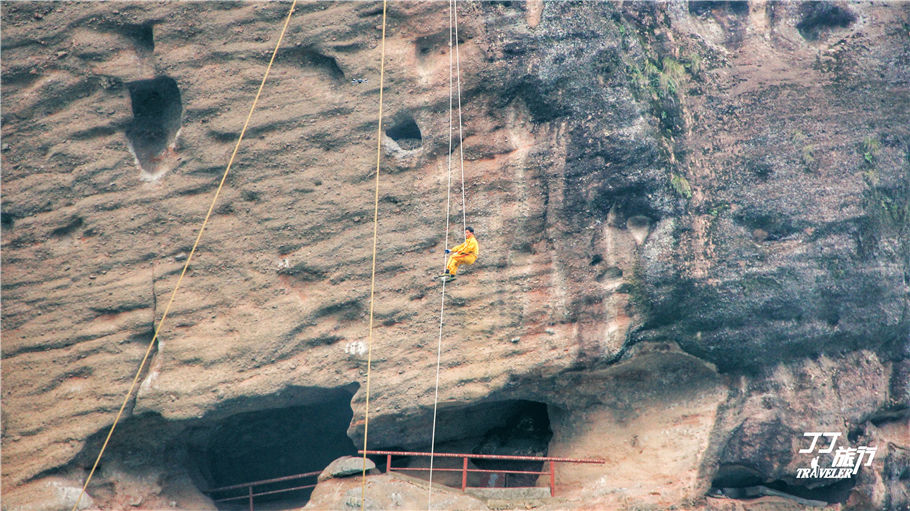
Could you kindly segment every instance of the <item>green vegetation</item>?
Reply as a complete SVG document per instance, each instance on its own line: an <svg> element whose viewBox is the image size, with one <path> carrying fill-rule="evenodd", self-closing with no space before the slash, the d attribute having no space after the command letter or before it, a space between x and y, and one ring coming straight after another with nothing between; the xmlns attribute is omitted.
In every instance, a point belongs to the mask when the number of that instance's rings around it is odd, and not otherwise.
<svg viewBox="0 0 910 511"><path fill-rule="evenodd" d="M905 227L910 220L910 177L904 182L903 190L899 188L891 189L880 186L877 174L874 170L863 173L863 178L867 188L864 194L864 208L868 213L873 213L877 219L885 223L889 223L897 227Z"/></svg>
<svg viewBox="0 0 910 511"><path fill-rule="evenodd" d="M685 60L685 66L689 73L694 77L700 74L702 70L703 66L703 58L699 54L695 53L688 56Z"/></svg>
<svg viewBox="0 0 910 511"><path fill-rule="evenodd" d="M676 193L682 197L689 199L692 197L692 190L690 185L686 178L678 174L674 173L671 176L671 184Z"/></svg>
<svg viewBox="0 0 910 511"><path fill-rule="evenodd" d="M654 88L654 83L659 81L660 72L653 60L649 59L645 62L644 69L644 74L646 78L648 85L651 90L651 95L656 98L657 92Z"/></svg>
<svg viewBox="0 0 910 511"><path fill-rule="evenodd" d="M647 88L647 80L639 67L633 64L627 66L627 74L631 77L633 84L637 86L633 91L638 91L643 90Z"/></svg>
<svg viewBox="0 0 910 511"><path fill-rule="evenodd" d="M628 73L636 87L639 99L647 100L659 121L660 154L671 166L671 170L676 164L673 135L683 128L684 122L678 94L680 86L686 75L686 68L682 63L670 57L665 57L660 62L661 66L659 70L656 60L649 58L645 61L643 70L633 64L628 65ZM692 189L685 177L674 172L671 176L671 185L678 195L686 199L692 198Z"/></svg>
<svg viewBox="0 0 910 511"><path fill-rule="evenodd" d="M661 88L665 93L676 94L679 88L679 84L686 74L686 70L683 64L671 57L664 57L662 61L662 70L659 74L658 81Z"/></svg>
<svg viewBox="0 0 910 511"><path fill-rule="evenodd" d="M710 215L715 218L725 211L730 209L730 204L726 203L721 203L716 205L713 205L709 211Z"/></svg>
<svg viewBox="0 0 910 511"><path fill-rule="evenodd" d="M813 170L816 161L813 152L815 147L811 145L807 145L802 148L801 155L801 160L808 170Z"/></svg>
<svg viewBox="0 0 910 511"><path fill-rule="evenodd" d="M659 46L652 46L656 34L646 28L640 31L616 21L623 39L624 49L637 40L644 54L642 58L626 60L626 73L632 85L631 90L638 101L649 104L651 112L659 122L658 131L660 156L665 161L669 170L671 186L680 197L691 199L693 195L692 187L679 169L685 157L685 153L677 153L675 137L683 133L686 125L684 103L684 99L681 95L687 75L693 78L696 73L702 72L703 60L701 56L695 53L678 58L670 55L661 56Z"/></svg>
<svg viewBox="0 0 910 511"><path fill-rule="evenodd" d="M877 160L881 147L881 143L876 136L869 136L864 139L861 145L861 150L863 154L863 160L867 166L874 166Z"/></svg>
<svg viewBox="0 0 910 511"><path fill-rule="evenodd" d="M650 58L646 60L642 69L633 64L629 65L627 71L639 89L652 99L656 100L668 96L666 95L677 96L681 82L687 74L686 65L671 57L665 57L659 62L660 68L658 62Z"/></svg>
<svg viewBox="0 0 910 511"><path fill-rule="evenodd" d="M877 198L877 205L880 209L882 214L895 225L905 225L910 218L910 202L906 198L894 197L885 193L878 193Z"/></svg>

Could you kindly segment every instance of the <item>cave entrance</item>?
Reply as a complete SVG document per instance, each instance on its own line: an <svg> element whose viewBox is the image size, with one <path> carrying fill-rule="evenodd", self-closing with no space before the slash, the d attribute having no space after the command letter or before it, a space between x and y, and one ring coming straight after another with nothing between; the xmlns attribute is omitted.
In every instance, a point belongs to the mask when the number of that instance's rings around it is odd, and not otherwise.
<svg viewBox="0 0 910 511"><path fill-rule="evenodd" d="M316 404L272 409L237 414L222 420L209 429L198 453L198 467L208 488L217 488L323 470L332 461L341 456L356 455L356 448L346 433L353 414L350 404L352 394L343 390L327 391L328 399ZM284 509L301 506L307 502L312 488L255 497L256 509ZM308 479L283 482L255 487L254 492L265 492L316 483L315 476ZM247 508L247 501L217 503L220 509ZM249 490L244 488L233 493L218 493L212 497L218 499L243 494Z"/></svg>
<svg viewBox="0 0 910 511"><path fill-rule="evenodd" d="M439 409L437 421L437 439L435 452L530 456L547 456L549 443L552 433L546 404L528 400L510 400ZM467 487L524 487L535 486L539 476L528 474L517 474L469 473ZM545 463L538 461L492 460L475 459L468 462L471 469L541 472ZM434 471L433 481L460 489L462 458L437 458L433 462ZM429 466L429 457L401 456L392 458L392 467L425 468ZM404 471L407 475L428 479L430 475L425 471ZM430 444L422 445L412 445L410 450L430 452ZM378 457L373 460L385 471L385 458ZM454 472L444 470L436 473L436 469L458 469ZM395 447L389 450L406 450Z"/></svg>
<svg viewBox="0 0 910 511"><path fill-rule="evenodd" d="M767 496L776 496L790 499L798 504L811 507L821 507L833 504L844 504L855 484L855 478L835 480L829 484L818 484L818 480L803 480L810 484L802 485L782 480L769 481L757 471L743 465L727 464L719 467L713 479L710 494L721 495L729 498L747 500Z"/></svg>

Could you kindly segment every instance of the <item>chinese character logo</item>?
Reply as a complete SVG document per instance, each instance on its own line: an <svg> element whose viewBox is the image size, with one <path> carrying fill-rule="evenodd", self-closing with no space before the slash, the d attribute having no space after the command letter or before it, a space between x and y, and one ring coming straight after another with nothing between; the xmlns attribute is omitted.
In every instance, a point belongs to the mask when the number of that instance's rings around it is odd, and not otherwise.
<svg viewBox="0 0 910 511"><path fill-rule="evenodd" d="M807 432L802 436L811 438L808 448L798 450L800 454L827 454L834 453L832 462L830 467L819 467L819 456L812 457L809 468L797 468L797 479L807 478L840 479L850 478L858 472L860 466L870 466L874 458L877 448L864 446L855 448L849 447L836 447L837 440L842 434L838 432Z"/></svg>

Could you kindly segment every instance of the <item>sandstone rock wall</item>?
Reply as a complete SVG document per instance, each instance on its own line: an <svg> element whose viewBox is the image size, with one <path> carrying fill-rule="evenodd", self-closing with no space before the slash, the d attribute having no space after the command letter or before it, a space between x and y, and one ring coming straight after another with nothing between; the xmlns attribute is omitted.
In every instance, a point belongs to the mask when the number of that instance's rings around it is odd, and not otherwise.
<svg viewBox="0 0 910 511"><path fill-rule="evenodd" d="M906 507L910 262L910 29L910 11L904 4L733 2L528 2L462 3L459 25L466 222L477 230L482 257L448 288L439 391L442 443L467 450L481 445L528 402L548 409L549 455L605 457L607 465L561 469L562 506L703 506L713 484L768 484L857 509ZM157 326L240 131L289 5L273 3L25 3L2 4L2 123L2 417L4 509L71 507ZM225 188L99 473L88 490L93 507L212 508L202 491L243 472L215 473L225 445L244 446L252 437L280 453L283 439L323 439L346 455L363 442L381 16L380 3L306 2L298 6ZM369 435L370 447L421 449L430 445L440 290L429 278L442 268L447 221L454 246L462 227L461 178L456 145L452 212L446 219L450 37L445 3L392 2L389 9ZM853 445L878 445L877 459L844 488L795 480L803 431L838 431ZM335 418L258 433L273 417ZM295 467L296 460L276 455L275 467Z"/></svg>

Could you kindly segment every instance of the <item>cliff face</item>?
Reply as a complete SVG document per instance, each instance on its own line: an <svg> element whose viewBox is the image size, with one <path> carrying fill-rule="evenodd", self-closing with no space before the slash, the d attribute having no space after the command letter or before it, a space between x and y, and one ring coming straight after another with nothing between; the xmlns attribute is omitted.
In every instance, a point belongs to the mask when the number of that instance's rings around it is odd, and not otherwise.
<svg viewBox="0 0 910 511"><path fill-rule="evenodd" d="M606 465L559 468L560 506L721 506L713 495L761 486L858 509L908 506L910 367L910 92L910 9L901 4L720 2L467 3L459 7L465 215L478 234L481 258L447 289L439 390L438 450L604 457ZM246 116L289 5L266 3L3 3L2 373L4 509L54 509L72 506L158 323ZM201 489L320 468L363 442L379 63L380 3L303 3L298 6L225 188L156 344L150 362L87 494L97 508L214 508ZM449 83L448 13L446 4L394 2L389 9L369 432L370 447L429 449L441 289L429 278L442 269L447 219L454 246L462 229L461 176L456 145L451 214L446 220ZM845 481L796 478L814 456L800 453L811 431L840 433L840 447L876 446L873 462Z"/></svg>

